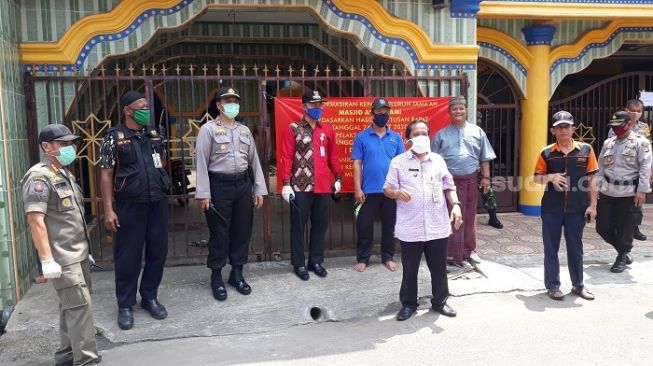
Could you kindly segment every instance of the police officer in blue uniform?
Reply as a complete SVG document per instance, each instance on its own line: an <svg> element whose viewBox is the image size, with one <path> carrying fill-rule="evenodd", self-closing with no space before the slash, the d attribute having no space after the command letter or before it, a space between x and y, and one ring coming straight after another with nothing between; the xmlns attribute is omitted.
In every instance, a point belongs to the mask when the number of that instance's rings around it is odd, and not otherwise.
<svg viewBox="0 0 653 366"><path fill-rule="evenodd" d="M104 209L104 223L107 229L113 232L113 249L115 269L115 288L118 305L118 324L121 329L126 330L132 328L134 322L132 308L136 303L136 291L141 270L142 254L145 246L145 263L142 273L139 291L142 299L141 306L156 319L163 319L167 317L167 310L157 301L157 292L161 281L168 248L168 223L169 213L167 198L169 179L163 164L166 154L165 146L160 135L150 124L150 111L147 99L140 92L128 91L120 98L120 107L125 118L124 123L108 130L103 143L101 153L101 187Z"/></svg>

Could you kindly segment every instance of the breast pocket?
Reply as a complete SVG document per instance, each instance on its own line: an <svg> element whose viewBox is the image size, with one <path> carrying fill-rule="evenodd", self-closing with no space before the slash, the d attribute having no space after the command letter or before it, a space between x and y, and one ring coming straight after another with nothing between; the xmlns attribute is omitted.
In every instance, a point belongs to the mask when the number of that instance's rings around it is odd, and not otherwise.
<svg viewBox="0 0 653 366"><path fill-rule="evenodd" d="M231 150L231 140L229 136L225 135L219 135L215 137L216 146L215 150L216 154L226 154L230 152Z"/></svg>
<svg viewBox="0 0 653 366"><path fill-rule="evenodd" d="M55 188L58 196L58 207L60 212L64 212L72 210L75 208L74 202L74 198L72 189L67 185L60 188Z"/></svg>
<svg viewBox="0 0 653 366"><path fill-rule="evenodd" d="M578 156L575 163L576 168L581 169L584 171L586 170L588 161L588 157L584 156Z"/></svg>
<svg viewBox="0 0 653 366"><path fill-rule="evenodd" d="M242 154L248 155L250 147L250 146L253 142L249 135L243 134L241 134L239 139L240 143L239 150Z"/></svg>
<svg viewBox="0 0 653 366"><path fill-rule="evenodd" d="M127 164L135 162L137 160L136 156L135 145L128 140L125 142L117 144L117 155L118 161L122 164Z"/></svg>
<svg viewBox="0 0 653 366"><path fill-rule="evenodd" d="M608 149L604 152L603 156L603 160L604 166L611 166L614 162L614 154L612 149Z"/></svg>
<svg viewBox="0 0 653 366"><path fill-rule="evenodd" d="M627 166L632 167L636 171L639 167L637 159L637 155L638 145L636 144L628 144L624 149L622 153L622 157Z"/></svg>

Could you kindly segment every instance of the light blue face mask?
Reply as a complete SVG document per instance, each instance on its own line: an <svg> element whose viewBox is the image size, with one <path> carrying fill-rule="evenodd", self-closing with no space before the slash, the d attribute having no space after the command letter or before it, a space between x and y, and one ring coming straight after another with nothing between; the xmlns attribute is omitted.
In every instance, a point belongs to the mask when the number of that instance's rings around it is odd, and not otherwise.
<svg viewBox="0 0 653 366"><path fill-rule="evenodd" d="M75 161L76 157L76 150L75 146L71 145L59 148L59 155L56 156L57 159L62 166L66 166L71 164L71 163Z"/></svg>
<svg viewBox="0 0 653 366"><path fill-rule="evenodd" d="M223 106L223 112L225 116L231 119L235 118L239 113L240 107L241 106L237 103L228 103L224 105Z"/></svg>

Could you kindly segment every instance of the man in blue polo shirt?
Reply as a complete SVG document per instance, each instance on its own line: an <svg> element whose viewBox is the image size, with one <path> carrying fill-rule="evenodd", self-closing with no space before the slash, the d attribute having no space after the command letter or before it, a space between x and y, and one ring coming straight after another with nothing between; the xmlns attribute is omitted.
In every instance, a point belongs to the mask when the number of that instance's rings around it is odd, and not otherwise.
<svg viewBox="0 0 653 366"><path fill-rule="evenodd" d="M366 129L358 133L354 141L351 157L353 161L355 197L356 203L360 205L356 223L357 235L357 263L353 268L362 273L368 265L372 250L374 218L377 212L381 212L382 224L382 235L381 256L383 264L391 271L397 271L398 265L393 261L394 251L394 229L396 218L396 201L384 196L383 187L389 168L391 159L405 151L403 141L400 135L390 129L387 125L390 115L390 106L387 100L383 98L376 98L372 104L371 109L372 125Z"/></svg>

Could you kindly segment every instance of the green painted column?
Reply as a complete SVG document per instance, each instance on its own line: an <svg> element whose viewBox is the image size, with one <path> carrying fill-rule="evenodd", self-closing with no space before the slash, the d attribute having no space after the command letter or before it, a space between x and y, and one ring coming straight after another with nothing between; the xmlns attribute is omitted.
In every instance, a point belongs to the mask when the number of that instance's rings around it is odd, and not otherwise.
<svg viewBox="0 0 653 366"><path fill-rule="evenodd" d="M19 46L20 42L20 0L2 0L0 4L0 204L0 308L14 304L29 287L31 280L36 275L37 260L28 231L23 210L20 181L25 171L29 168L25 105L25 99L23 87L23 66L20 62Z"/></svg>

